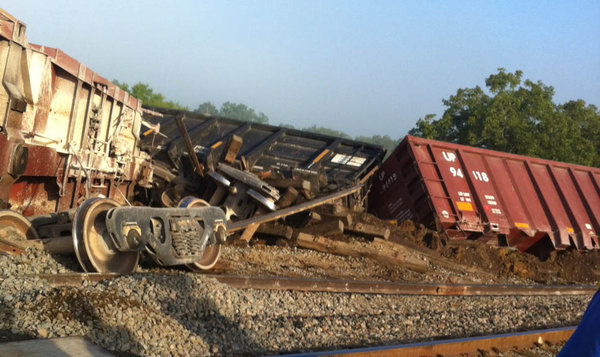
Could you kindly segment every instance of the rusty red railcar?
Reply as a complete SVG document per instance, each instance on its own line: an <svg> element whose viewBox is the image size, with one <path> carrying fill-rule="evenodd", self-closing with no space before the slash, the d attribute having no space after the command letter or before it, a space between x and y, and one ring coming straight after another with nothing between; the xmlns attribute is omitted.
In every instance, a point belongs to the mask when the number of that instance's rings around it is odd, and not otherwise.
<svg viewBox="0 0 600 357"><path fill-rule="evenodd" d="M26 216L39 215L77 208L83 200L92 197L103 196L111 198L122 204L132 198L135 186L150 186L152 168L149 155L139 149L139 134L142 123L141 102L60 50L28 43L25 24L0 9L0 137L0 208L9 208Z"/></svg>
<svg viewBox="0 0 600 357"><path fill-rule="evenodd" d="M599 249L598 234L600 230L600 169L431 140L407 136L383 164L374 182L369 197L369 210L380 218L402 221L410 219L446 233L450 239L489 239L499 237L499 241L522 251L541 252L549 248L562 249L573 246L580 250Z"/></svg>

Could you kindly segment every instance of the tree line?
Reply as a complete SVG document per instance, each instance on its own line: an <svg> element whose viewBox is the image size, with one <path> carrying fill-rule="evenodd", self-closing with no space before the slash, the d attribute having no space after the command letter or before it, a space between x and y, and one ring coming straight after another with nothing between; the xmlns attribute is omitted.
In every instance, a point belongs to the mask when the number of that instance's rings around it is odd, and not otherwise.
<svg viewBox="0 0 600 357"><path fill-rule="evenodd" d="M518 70L512 73L500 68L497 73L489 76L485 81L487 91L479 87L460 89L443 102L446 109L439 119L432 115L428 115L417 121L416 127L410 130L409 134L427 138L530 156L591 166L600 167L600 113L597 107L582 100L571 100L563 104L554 103L554 88L539 81L523 80L523 72Z"/></svg>
<svg viewBox="0 0 600 357"><path fill-rule="evenodd" d="M600 112L597 107L580 99L558 104L554 102L554 88L539 81L523 80L523 73L519 70L512 73L500 68L497 73L490 75L485 81L486 90L478 86L471 88L462 88L442 102L446 108L439 118L432 114L419 119L409 133L415 136L518 154L591 166L600 167ZM269 122L268 116L240 103L225 102L219 108L207 100L193 111L264 124ZM141 100L145 105L170 109L190 110L176 102L166 100L162 94L156 93L148 84L138 83L132 86L117 81L113 82ZM344 131L313 125L302 130L382 145L390 154L402 138L395 139L387 135L359 136L353 138ZM288 124L279 124L284 127L295 128Z"/></svg>
<svg viewBox="0 0 600 357"><path fill-rule="evenodd" d="M199 105L193 112L202 113L264 124L268 124L269 120L268 116L262 112L258 112L244 104L240 103L225 102L218 107L208 100ZM181 105L177 102L167 100L162 94L154 91L148 84L140 82L130 86L126 83L114 80L112 82L138 99L142 100L143 105L151 107L190 111L188 107ZM380 145L385 147L390 154L399 141L399 139L395 140L387 135L375 135L373 136L356 136L354 140ZM344 138L353 139L351 136L341 131L314 125L303 128L296 128L290 124L280 124L280 126Z"/></svg>

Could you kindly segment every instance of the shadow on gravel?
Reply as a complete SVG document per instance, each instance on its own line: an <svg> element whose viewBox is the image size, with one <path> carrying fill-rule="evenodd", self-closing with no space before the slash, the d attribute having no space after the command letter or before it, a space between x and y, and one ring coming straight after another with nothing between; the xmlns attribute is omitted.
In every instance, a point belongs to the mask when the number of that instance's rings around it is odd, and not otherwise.
<svg viewBox="0 0 600 357"><path fill-rule="evenodd" d="M102 310L110 306L118 308L127 308L131 302L118 296L97 292L89 292L83 293L79 288L65 287L50 290L44 298L34 304L34 311L37 311L40 317L44 317L52 321L62 321L66 324L70 321L77 321L83 325L87 331L82 336L92 343L106 349L119 356L137 356L136 354L125 352L118 352L118 350L131 350L144 351L144 348L133 331L124 326L113 327L104 323L101 314ZM59 333L58 336L68 336L68 333ZM116 341L121 341L122 345L117 345ZM39 327L45 327L43 323ZM100 310L100 314L95 311ZM123 346L124 342L128 346Z"/></svg>
<svg viewBox="0 0 600 357"><path fill-rule="evenodd" d="M238 356L263 355L269 351L261 345L246 331L241 327L239 322L231 319L221 313L219 306L212 298L194 298L194 292L198 287L197 283L187 274L174 276L167 282L159 277L135 275L136 279L140 280L144 278L151 284L161 285L165 288L176 291L176 297L167 302L162 304L162 312L175 320L192 334L200 336L209 347L209 354L214 355L233 355Z"/></svg>
<svg viewBox="0 0 600 357"><path fill-rule="evenodd" d="M67 254L49 253L50 257L59 265L63 268L76 272L81 271L81 267L74 254Z"/></svg>
<svg viewBox="0 0 600 357"><path fill-rule="evenodd" d="M0 329L0 344L2 343L20 341L29 340L37 337L26 334L16 333L12 332L11 327L15 325L15 320L14 313L12 307L12 303L8 302L3 299L0 299L0 320L4 326L8 326L8 329Z"/></svg>

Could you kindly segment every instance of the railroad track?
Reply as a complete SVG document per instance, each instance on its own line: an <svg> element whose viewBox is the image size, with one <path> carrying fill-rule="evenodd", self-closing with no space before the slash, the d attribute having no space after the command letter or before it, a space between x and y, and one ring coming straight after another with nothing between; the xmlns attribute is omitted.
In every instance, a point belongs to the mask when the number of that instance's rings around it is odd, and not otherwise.
<svg viewBox="0 0 600 357"><path fill-rule="evenodd" d="M515 350L525 350L544 343L561 343L566 341L575 330L574 326L512 333L433 341L400 345L372 347L342 350L293 354L285 355L289 357L328 356L344 356L363 357L380 356L384 357L425 356L481 356L483 352L501 352Z"/></svg>
<svg viewBox="0 0 600 357"><path fill-rule="evenodd" d="M595 286L575 285L520 285L498 284L489 285L481 284L453 284L431 283L390 282L329 279L314 279L295 277L262 277L206 274L202 274L232 287L241 289L284 290L314 292L349 293L399 295L459 296L561 296L592 295L596 290ZM55 286L80 286L85 282L96 282L118 278L128 274L98 273L68 273L64 274L46 274L24 275L19 277L27 278L36 277L42 279ZM182 274L177 272L142 272L133 274L146 276L172 274ZM8 277L0 276L0 281Z"/></svg>

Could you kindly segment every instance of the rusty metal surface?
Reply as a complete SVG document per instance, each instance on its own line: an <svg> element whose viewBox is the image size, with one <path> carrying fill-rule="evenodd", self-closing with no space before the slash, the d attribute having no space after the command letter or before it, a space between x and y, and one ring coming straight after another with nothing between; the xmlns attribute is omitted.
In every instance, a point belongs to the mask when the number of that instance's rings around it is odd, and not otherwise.
<svg viewBox="0 0 600 357"><path fill-rule="evenodd" d="M0 239L0 253L4 253L12 255L17 255L17 256L25 253L26 252L25 248L18 246L12 241L8 241L1 238Z"/></svg>
<svg viewBox="0 0 600 357"><path fill-rule="evenodd" d="M535 251L544 245L560 249L568 247L573 243L580 250L599 249L598 236L600 229L600 169L522 156L407 136L382 166L373 183L369 198L369 209L380 218L402 220L410 219L444 231L452 238L461 239L498 236L505 238L508 245L523 251Z"/></svg>
<svg viewBox="0 0 600 357"><path fill-rule="evenodd" d="M179 133L183 140L188 156L190 157L194 167L194 172L202 177L204 174L204 167L200 163L197 156L193 155L194 151L194 147L191 140L184 122L185 114L183 114L176 117L175 121L179 130Z"/></svg>
<svg viewBox="0 0 600 357"><path fill-rule="evenodd" d="M502 352L520 349L525 350L544 343L555 344L565 342L573 334L575 327L556 328L485 336L480 336L446 340L441 340L401 345L373 347L333 351L292 354L284 355L301 357L312 356L354 356L358 357L377 356L410 357L415 356L431 357L476 356L487 355L486 352L492 355Z"/></svg>
<svg viewBox="0 0 600 357"><path fill-rule="evenodd" d="M534 285L494 285L472 284L436 284L414 283L365 281L329 279L314 279L279 277L260 277L240 276L212 275L212 277L223 283L236 288L250 289L285 290L342 293L380 294L401 295L459 296L552 296L593 295L596 291L596 287L586 286L556 286Z"/></svg>
<svg viewBox="0 0 600 357"><path fill-rule="evenodd" d="M587 286L515 285L454 284L416 283L347 280L331 279L314 279L291 277L267 277L202 274L235 288L246 289L281 290L287 290L317 292L374 294L401 295L457 296L562 296L593 295L597 289L593 286ZM64 285L79 286L85 281L96 282L115 278L124 275L109 273L110 274L89 273L75 274L42 274L34 276L45 280L53 285L60 286ZM180 274L176 272L164 272L160 273L151 272L147 273L134 273L134 275L157 275Z"/></svg>
<svg viewBox="0 0 600 357"><path fill-rule="evenodd" d="M25 35L25 25L0 9L0 79L4 85L0 87L0 188L0 206L28 215L38 215L77 207L86 198L103 195L124 203L133 196L132 184L148 186L153 175L149 155L139 150L139 134L142 118L141 103L130 95L60 50L29 43Z"/></svg>
<svg viewBox="0 0 600 357"><path fill-rule="evenodd" d="M230 233L241 229L249 224L265 222L303 211L338 198L344 198L341 204L358 211L364 211L364 197L369 185L369 180L381 163L385 150L380 146L304 131L196 113L154 108L144 112L146 125L149 129L142 133L142 149L151 153L155 167L155 188L149 194L154 205L167 205L189 195L205 199L210 205L222 207L227 211L233 228L228 229ZM357 186L361 187L348 194L339 193ZM164 136L154 135L156 126Z"/></svg>

